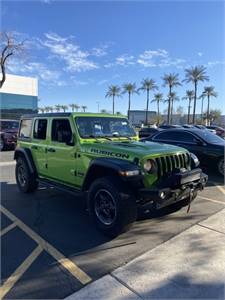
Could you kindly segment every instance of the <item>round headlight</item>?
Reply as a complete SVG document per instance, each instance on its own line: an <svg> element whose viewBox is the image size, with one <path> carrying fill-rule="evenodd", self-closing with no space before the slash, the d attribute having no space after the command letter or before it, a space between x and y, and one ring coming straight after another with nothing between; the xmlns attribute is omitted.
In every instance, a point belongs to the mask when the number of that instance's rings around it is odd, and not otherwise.
<svg viewBox="0 0 225 300"><path fill-rule="evenodd" d="M198 167L200 163L198 158L194 153L190 153L191 158L191 162L192 168L194 168Z"/></svg>
<svg viewBox="0 0 225 300"><path fill-rule="evenodd" d="M151 170L152 166L152 164L151 160L147 160L144 164L144 170L148 172Z"/></svg>

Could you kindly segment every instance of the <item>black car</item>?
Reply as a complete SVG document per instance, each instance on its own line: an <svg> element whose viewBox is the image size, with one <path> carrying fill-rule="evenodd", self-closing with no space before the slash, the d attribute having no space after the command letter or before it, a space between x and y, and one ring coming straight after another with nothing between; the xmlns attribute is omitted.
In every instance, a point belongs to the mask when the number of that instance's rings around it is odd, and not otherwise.
<svg viewBox="0 0 225 300"><path fill-rule="evenodd" d="M199 158L201 167L205 169L213 169L218 171L220 175L224 176L224 157L225 141L216 135L212 133L207 130L193 129L168 129L168 130L157 133L152 136L152 137L144 139L144 141L151 141L170 144L179 146L187 149L194 154Z"/></svg>
<svg viewBox="0 0 225 300"><path fill-rule="evenodd" d="M159 128L164 129L181 128L183 127L180 125L165 124L164 125L160 125Z"/></svg>
<svg viewBox="0 0 225 300"><path fill-rule="evenodd" d="M143 127L139 132L139 138L143 138L151 136L156 133L162 130L163 129L157 128L147 127Z"/></svg>

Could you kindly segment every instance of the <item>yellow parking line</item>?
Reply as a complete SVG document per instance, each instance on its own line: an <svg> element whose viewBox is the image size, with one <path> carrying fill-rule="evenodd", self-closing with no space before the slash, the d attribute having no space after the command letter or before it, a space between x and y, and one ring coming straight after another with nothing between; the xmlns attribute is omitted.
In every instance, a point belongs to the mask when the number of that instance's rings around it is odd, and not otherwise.
<svg viewBox="0 0 225 300"><path fill-rule="evenodd" d="M78 280L83 284L88 284L91 280L91 278L74 263L68 259L60 252L41 237L15 216L9 211L1 205L0 208L3 213L14 222L17 222L18 227L21 229L29 236L34 240L46 251L51 255L66 269Z"/></svg>
<svg viewBox="0 0 225 300"><path fill-rule="evenodd" d="M225 206L225 201L220 201L205 197L198 195L198 198L201 198L205 200L217 203L222 204L224 204Z"/></svg>
<svg viewBox="0 0 225 300"><path fill-rule="evenodd" d="M225 193L225 187L224 186L216 185L215 185L224 195Z"/></svg>
<svg viewBox="0 0 225 300"><path fill-rule="evenodd" d="M0 236L2 236L12 229L16 227L17 225L17 223L15 222L9 225L9 226L5 228L0 232Z"/></svg>
<svg viewBox="0 0 225 300"><path fill-rule="evenodd" d="M23 262L14 272L6 281L0 289L0 299L2 299L9 291L15 284L26 271L30 266L33 262L39 255L42 251L43 250L41 246L37 246L35 249Z"/></svg>

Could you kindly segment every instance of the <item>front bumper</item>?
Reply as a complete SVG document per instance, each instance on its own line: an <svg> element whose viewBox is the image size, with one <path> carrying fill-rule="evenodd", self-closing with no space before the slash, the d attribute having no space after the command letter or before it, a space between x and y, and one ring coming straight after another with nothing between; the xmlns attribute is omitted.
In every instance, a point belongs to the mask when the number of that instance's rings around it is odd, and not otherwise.
<svg viewBox="0 0 225 300"><path fill-rule="evenodd" d="M150 205L155 207L153 208L159 209L185 199L188 199L191 203L197 195L197 192L203 190L206 184L208 179L207 175L203 173L201 169L198 168L193 170L189 171L175 173L163 178L155 187L151 189L145 188L141 188L139 191L139 196L142 201L142 206L148 206Z"/></svg>

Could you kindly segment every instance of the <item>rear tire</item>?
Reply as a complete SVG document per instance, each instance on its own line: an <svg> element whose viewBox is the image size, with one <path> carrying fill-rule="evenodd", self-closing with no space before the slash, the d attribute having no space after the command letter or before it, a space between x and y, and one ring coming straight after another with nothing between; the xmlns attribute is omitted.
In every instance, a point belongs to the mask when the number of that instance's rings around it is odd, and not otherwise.
<svg viewBox="0 0 225 300"><path fill-rule="evenodd" d="M37 178L35 174L31 173L29 169L26 161L23 157L19 157L17 160L15 172L17 185L20 191L24 193L29 193L33 192L37 189L38 185L38 183Z"/></svg>
<svg viewBox="0 0 225 300"><path fill-rule="evenodd" d="M123 232L127 231L137 219L137 209L136 200L123 186L116 178L112 177L106 177L97 179L93 182L89 190L88 197L88 206L90 214L94 221L98 229L103 232L106 236L114 237L118 235Z"/></svg>
<svg viewBox="0 0 225 300"><path fill-rule="evenodd" d="M224 157L221 157L223 158L219 158L221 159L219 160L217 165L217 169L220 175L224 176L225 166L224 161Z"/></svg>
<svg viewBox="0 0 225 300"><path fill-rule="evenodd" d="M0 151L3 151L5 147L5 145L3 137L1 137L0 140Z"/></svg>

